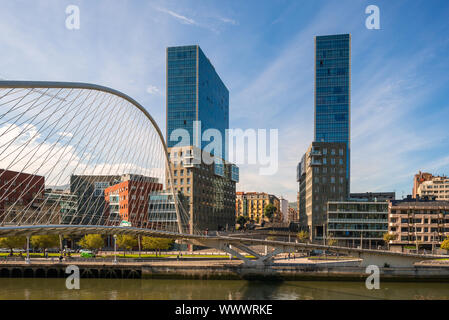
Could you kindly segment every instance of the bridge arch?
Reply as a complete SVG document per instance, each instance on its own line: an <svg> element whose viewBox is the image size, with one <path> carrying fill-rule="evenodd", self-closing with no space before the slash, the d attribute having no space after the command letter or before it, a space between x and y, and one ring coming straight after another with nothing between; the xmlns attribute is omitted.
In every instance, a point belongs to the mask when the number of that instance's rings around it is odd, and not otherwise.
<svg viewBox="0 0 449 320"><path fill-rule="evenodd" d="M13 225L77 224L80 213L76 219L72 216L65 221L53 221L57 215L54 209L41 210L38 214L32 212L33 219L16 213L20 210L30 212L39 196L44 194L46 190L37 190L31 205L29 199L19 199L17 192L21 189L14 186L20 182L21 188L30 189L41 185L31 178L19 178L19 174L25 173L28 167L31 174L38 175L47 158L49 162L54 157L61 159L61 166L79 166L71 159L64 159L63 151L42 153L42 149L51 148L60 144L65 146L64 151L83 147L88 150L95 152L95 147L105 149L94 134L100 132L98 128L103 127L102 136L110 138L102 143L114 142L118 144L117 150L129 154L133 151L133 165L117 163L118 166L137 168L145 162L141 159L149 159L159 166L153 170L140 169L139 173L154 172L159 184L166 185L162 190L149 180L139 175L137 189L143 186L152 193L165 193L165 199L154 205L165 208L170 206L173 210L170 222L156 210L151 224L143 226L144 217L150 218L146 211L141 214L139 227L162 228L170 223L176 225L177 232L183 233L189 221L188 214L179 202L173 184L173 179L167 147L160 129L155 120L143 106L131 97L117 90L95 84L72 82L22 81L0 81L0 182L9 180L13 186L8 186L8 192L0 193L0 226ZM138 119L141 130L144 124L143 117L147 122L146 133L150 133L153 140L149 142L139 137L140 145L136 142L132 147L145 149L145 156L140 155L125 145L119 145L123 141L134 143L133 138L122 139L117 133L116 137L104 133L105 128L127 134L120 126L123 122L124 114L117 114L113 118L105 112L122 111L133 113L133 119ZM81 220L81 224L92 225L101 225L106 211L92 195L89 200L102 217L97 220L92 218ZM107 166L106 160L115 159L112 148L108 148L108 158L98 154L90 154L89 162L98 157L96 164ZM87 136L85 140L73 138L73 133L62 131L67 128L75 130L77 126L84 125L83 121L93 121L95 125L86 125L84 134L82 130L75 131L80 135ZM58 176L58 169L65 172L58 177L70 174L71 180L75 173L66 168L57 168L57 163L53 168L49 167L47 171L54 177ZM17 176L5 178L7 169L16 168ZM128 199L117 211L121 213L122 209L127 209L132 199ZM127 124L135 137L137 130L132 122ZM98 120L91 113L98 114L99 107L104 112ZM37 169L28 163L32 160L42 165ZM31 159L27 162L24 151L27 147ZM117 169L111 176L126 173ZM97 168L90 168L94 176ZM131 161L122 155L123 161ZM130 111L130 106L139 112ZM109 173L115 169L110 165ZM86 183L85 179L76 186ZM44 136L46 145L42 147L43 142ZM18 163L24 164L22 170ZM79 161L83 161L83 157L78 157ZM108 212L108 224L111 216ZM22 191L20 196L26 197ZM147 191L143 197L149 196ZM46 197L43 201L50 202ZM68 196L61 195L61 199Z"/></svg>

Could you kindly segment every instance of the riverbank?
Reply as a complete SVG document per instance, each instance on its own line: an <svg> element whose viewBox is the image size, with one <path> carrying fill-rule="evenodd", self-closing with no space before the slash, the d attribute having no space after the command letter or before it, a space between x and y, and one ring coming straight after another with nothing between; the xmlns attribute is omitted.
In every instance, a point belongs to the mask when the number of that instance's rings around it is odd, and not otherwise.
<svg viewBox="0 0 449 320"><path fill-rule="evenodd" d="M268 266L250 267L237 260L186 260L182 261L170 260L163 260L147 262L121 262L117 265L112 262L90 262L80 261L64 262L32 261L31 265L24 262L1 262L0 267L0 278L67 278L65 271L68 265L77 265L80 269L81 278L151 279L188 279L211 280L264 280L287 281L365 281L367 276L366 269L359 266L360 260L332 261L311 261L303 258L295 261L282 260ZM408 268L379 268L381 281L410 282L449 282L449 264L427 264Z"/></svg>

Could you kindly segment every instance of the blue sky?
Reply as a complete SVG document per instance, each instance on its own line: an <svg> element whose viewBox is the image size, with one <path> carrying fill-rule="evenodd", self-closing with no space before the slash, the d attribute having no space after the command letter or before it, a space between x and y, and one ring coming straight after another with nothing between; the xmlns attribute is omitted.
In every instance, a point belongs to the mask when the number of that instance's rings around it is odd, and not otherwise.
<svg viewBox="0 0 449 320"><path fill-rule="evenodd" d="M413 175L419 170L440 174L449 174L449 57L449 1L304 1L213 1L209 0L145 1L121 1L1 0L0 9L0 77L13 80L51 80L88 82L108 86L127 93L145 106L165 132L165 47L176 45L199 44L210 59L230 92L230 127L235 128L279 128L279 172L274 176L259 176L257 166L242 166L238 190L267 192L286 197L292 202L297 198L296 165L313 138L313 88L314 36L338 33L352 33L352 61L351 192L396 191L399 198L411 192ZM65 9L70 4L79 5L81 12L81 29L72 31L65 29ZM380 8L380 30L365 29L365 7L372 3Z"/></svg>

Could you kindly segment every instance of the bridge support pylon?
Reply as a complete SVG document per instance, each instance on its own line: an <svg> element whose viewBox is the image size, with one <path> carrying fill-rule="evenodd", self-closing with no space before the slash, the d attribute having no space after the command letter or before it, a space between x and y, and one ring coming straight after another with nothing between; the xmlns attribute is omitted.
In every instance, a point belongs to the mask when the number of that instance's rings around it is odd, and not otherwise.
<svg viewBox="0 0 449 320"><path fill-rule="evenodd" d="M243 261L244 265L250 267L262 267L270 264L273 258L278 254L285 252L285 247L283 246L275 248L273 251L263 255L255 251L246 245L239 243L234 242L231 244L225 241L209 240L204 239L200 241L194 241L199 245L205 246L229 253L230 255L235 256L239 259ZM255 259L250 258L245 255L245 253L255 257ZM240 250L241 252L237 251Z"/></svg>

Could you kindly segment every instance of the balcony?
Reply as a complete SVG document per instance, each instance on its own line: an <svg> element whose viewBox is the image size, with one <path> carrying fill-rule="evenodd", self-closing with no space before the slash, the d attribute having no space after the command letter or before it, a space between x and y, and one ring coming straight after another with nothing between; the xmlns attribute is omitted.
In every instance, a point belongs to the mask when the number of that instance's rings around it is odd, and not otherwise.
<svg viewBox="0 0 449 320"><path fill-rule="evenodd" d="M313 159L308 162L308 166L318 166L322 165L322 164L321 160L317 160L312 158Z"/></svg>

